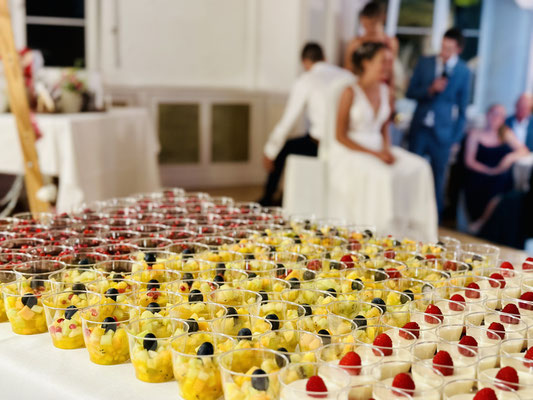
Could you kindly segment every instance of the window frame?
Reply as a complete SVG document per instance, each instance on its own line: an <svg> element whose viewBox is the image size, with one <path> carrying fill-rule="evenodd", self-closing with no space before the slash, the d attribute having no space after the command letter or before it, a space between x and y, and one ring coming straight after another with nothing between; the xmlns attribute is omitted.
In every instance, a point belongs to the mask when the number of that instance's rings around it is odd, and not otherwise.
<svg viewBox="0 0 533 400"><path fill-rule="evenodd" d="M441 38L450 25L448 25L450 14L451 4L451 0L434 0L433 19L432 27L420 27L398 26L399 17L402 0L389 0L387 9L386 32L389 36L395 36L399 34L406 34L418 36L430 35L431 47L432 53L439 53L441 42ZM478 38L478 43L481 41L481 35L483 19L482 18L479 29L463 29L463 35L468 38ZM472 104L476 105L479 104L479 96L475 86L479 85L479 78L474 82ZM477 59L483 59L485 49L478 44ZM480 66L479 62L474 73L479 77ZM482 16L485 2L482 2L481 9Z"/></svg>
<svg viewBox="0 0 533 400"><path fill-rule="evenodd" d="M81 27L85 27L85 52L84 56L85 60L85 69L97 69L100 62L100 53L98 49L99 33L98 35L101 4L101 0L86 0L84 5L85 9L84 18L49 17L35 16L27 16L26 11L25 0L11 0L10 5L10 11L14 33L16 46L19 49L27 47L27 37L26 33L27 25L70 26ZM47 68L69 68L67 67L44 67Z"/></svg>

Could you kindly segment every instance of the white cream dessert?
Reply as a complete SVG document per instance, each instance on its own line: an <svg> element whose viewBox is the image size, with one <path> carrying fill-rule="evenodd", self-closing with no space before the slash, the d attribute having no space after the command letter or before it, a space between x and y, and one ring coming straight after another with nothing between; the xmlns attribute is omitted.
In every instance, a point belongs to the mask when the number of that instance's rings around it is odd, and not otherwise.
<svg viewBox="0 0 533 400"><path fill-rule="evenodd" d="M301 379L293 382L283 387L281 392L280 399L283 400L292 400L299 399L303 400L306 399L313 400L317 398L318 394L308 394L306 388L308 379ZM320 398L325 399L337 400L341 390L343 389L343 387L321 376L327 388L327 392L320 393Z"/></svg>
<svg viewBox="0 0 533 400"><path fill-rule="evenodd" d="M441 300L434 304L442 311L443 319L443 324L459 324L463 323L465 315L470 312L468 304L462 304L446 300ZM458 309L456 311L452 308L457 305Z"/></svg>
<svg viewBox="0 0 533 400"><path fill-rule="evenodd" d="M417 381L415 378L415 389L413 393L414 394L408 393L411 397L413 399L436 400L440 400L441 398L439 387L435 387L430 385L424 381ZM373 398L376 400L390 400L391 397L400 397L394 393L393 382L394 378L389 378L381 382L388 387L387 388L376 386L373 392Z"/></svg>
<svg viewBox="0 0 533 400"><path fill-rule="evenodd" d="M479 372L480 388L488 386L493 386L495 385L504 387L505 386L514 386L514 392L523 399L532 399L533 383L533 374L525 369L523 366L515 368L518 378L518 382L512 382L502 381L495 384L495 379L501 368L492 368L485 370ZM506 366L504 362L504 358L502 358L502 368ZM518 362L522 362L518 360L512 360Z"/></svg>
<svg viewBox="0 0 533 400"><path fill-rule="evenodd" d="M435 376L443 376L445 383L447 383L453 380L464 379L474 379L476 375L477 356L467 357L459 353L458 346L447 346L443 343L437 347L446 347L446 350L440 350L433 359L428 359L418 362L427 367L433 367L429 369L424 370L429 372L429 377L427 372L422 376L419 374L419 370L413 367L413 376L416 381L421 381L425 379L433 380ZM447 357L451 360L445 364L440 361L442 353L448 353Z"/></svg>

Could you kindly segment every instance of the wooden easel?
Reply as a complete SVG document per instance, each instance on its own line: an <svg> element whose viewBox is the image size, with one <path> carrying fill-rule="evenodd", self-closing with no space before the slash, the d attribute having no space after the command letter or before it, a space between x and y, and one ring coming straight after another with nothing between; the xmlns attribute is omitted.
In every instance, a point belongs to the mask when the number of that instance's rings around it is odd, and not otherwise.
<svg viewBox="0 0 533 400"><path fill-rule="evenodd" d="M15 47L14 39L10 15L8 5L8 0L0 0L0 54L3 65L8 86L9 100L11 110L15 117L18 130L19 139L23 155L26 187L30 208L32 212L44 212L49 211L49 204L45 202L41 201L37 198L37 191L43 186L43 182L38 161L38 157L35 145L35 133L31 124L29 106L19 60L19 55Z"/></svg>

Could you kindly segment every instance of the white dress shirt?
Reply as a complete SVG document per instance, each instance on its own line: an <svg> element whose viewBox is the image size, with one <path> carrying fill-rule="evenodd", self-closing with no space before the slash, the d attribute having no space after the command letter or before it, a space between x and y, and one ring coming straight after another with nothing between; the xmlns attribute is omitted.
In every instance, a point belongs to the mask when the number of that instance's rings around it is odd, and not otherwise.
<svg viewBox="0 0 533 400"><path fill-rule="evenodd" d="M309 122L309 133L311 137L319 141L322 137L326 128L326 114L327 106L326 104L327 92L331 85L336 79L351 74L348 71L325 62L316 62L309 71L302 74L296 81L291 89L287 104L283 116L272 132L264 148L264 154L270 159L275 159L281 150L292 128L303 112L306 109Z"/></svg>
<svg viewBox="0 0 533 400"><path fill-rule="evenodd" d="M436 65L435 78L442 77L444 71L446 71L446 76L449 78L459 59L456 54L448 59L448 61L444 64L441 57L436 57ZM428 127L434 127L435 122L434 121L435 117L434 116L434 110L429 110L424 120L424 125Z"/></svg>
<svg viewBox="0 0 533 400"><path fill-rule="evenodd" d="M519 122L515 117L513 121L512 127L511 127L513 131L518 139L522 144L526 144L527 137L530 120L529 118L525 118L521 121Z"/></svg>

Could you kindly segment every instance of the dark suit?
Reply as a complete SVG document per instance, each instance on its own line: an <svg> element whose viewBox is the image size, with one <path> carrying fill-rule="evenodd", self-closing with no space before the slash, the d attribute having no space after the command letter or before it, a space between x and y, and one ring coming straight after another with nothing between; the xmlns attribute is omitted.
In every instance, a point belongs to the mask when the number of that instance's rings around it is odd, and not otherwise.
<svg viewBox="0 0 533 400"><path fill-rule="evenodd" d="M533 116L529 117L529 122L527 132L526 139L524 144L527 146L530 151L533 151ZM516 116L514 115L506 119L505 124L511 129L513 129L513 124L514 124L516 120Z"/></svg>
<svg viewBox="0 0 533 400"><path fill-rule="evenodd" d="M448 74L448 82L445 90L434 95L429 94L429 89L436 77L437 57L422 57L416 66L407 91L407 97L417 101L417 106L411 122L409 141L409 147L411 151L419 155L429 157L434 176L435 188L439 215L443 210L444 180L451 145L462 140L466 119L466 108L468 104L470 84L470 72L465 63L459 59L454 67ZM425 119L431 110L434 115L434 126L426 126Z"/></svg>

